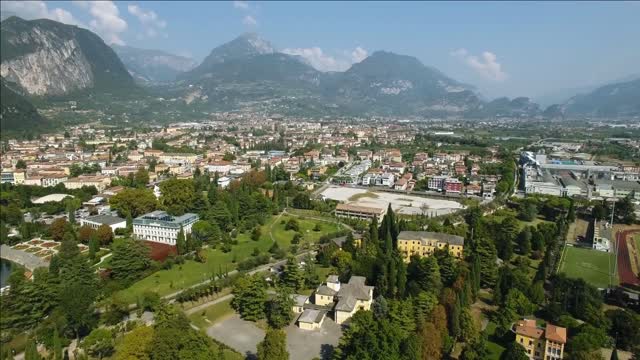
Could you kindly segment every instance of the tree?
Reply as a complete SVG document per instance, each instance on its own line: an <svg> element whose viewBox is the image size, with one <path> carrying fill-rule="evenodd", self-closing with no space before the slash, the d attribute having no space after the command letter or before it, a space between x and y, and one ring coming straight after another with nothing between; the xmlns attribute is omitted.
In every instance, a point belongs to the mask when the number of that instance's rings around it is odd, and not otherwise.
<svg viewBox="0 0 640 360"><path fill-rule="evenodd" d="M90 259L94 260L97 253L100 249L100 245L99 244L96 236L92 236L89 241L88 248L89 246L89 255Z"/></svg>
<svg viewBox="0 0 640 360"><path fill-rule="evenodd" d="M151 345L153 340L154 332L154 328L147 326L139 326L134 329L125 335L123 339L122 346L118 348L115 357L116 360L150 360Z"/></svg>
<svg viewBox="0 0 640 360"><path fill-rule="evenodd" d="M468 343L470 342L478 336L479 329L468 307L461 309L460 316L460 337L461 341Z"/></svg>
<svg viewBox="0 0 640 360"><path fill-rule="evenodd" d="M421 340L422 348L422 360L438 360L442 358L442 337L439 332L436 328L434 324L430 322L425 322L420 326L419 336Z"/></svg>
<svg viewBox="0 0 640 360"><path fill-rule="evenodd" d="M525 227L519 234L517 238L518 245L520 254L527 256L531 251L531 240L532 236L530 227Z"/></svg>
<svg viewBox="0 0 640 360"><path fill-rule="evenodd" d="M529 222L533 221L537 216L538 212L537 206L532 202L528 201L526 201L521 205L520 210L519 216L521 220Z"/></svg>
<svg viewBox="0 0 640 360"><path fill-rule="evenodd" d="M234 310L239 313L242 318L249 321L256 321L265 317L265 305L267 297L266 296L264 279L261 278L259 274L249 276L247 277L242 277L237 280L233 288L233 292L234 296L231 302L231 305Z"/></svg>
<svg viewBox="0 0 640 360"><path fill-rule="evenodd" d="M177 179L174 178L161 182L159 186L162 194L160 201L170 215L182 215L188 211L196 201L197 196L195 190L193 179Z"/></svg>
<svg viewBox="0 0 640 360"><path fill-rule="evenodd" d="M134 176L134 186L140 188L144 188L149 182L149 175L147 170L141 167L137 171Z"/></svg>
<svg viewBox="0 0 640 360"><path fill-rule="evenodd" d="M442 286L440 271L437 260L434 256L423 257L413 256L407 270L408 276L408 281L417 284L419 289L427 291L432 291L439 292Z"/></svg>
<svg viewBox="0 0 640 360"><path fill-rule="evenodd" d="M38 352L36 343L34 339L29 339L27 342L25 349L25 354L24 359L27 360L41 360L42 358Z"/></svg>
<svg viewBox="0 0 640 360"><path fill-rule="evenodd" d="M111 271L111 275L114 279L123 281L126 285L136 280L150 267L151 263L149 256L149 248L144 242L127 239L121 239L114 242L112 249L112 256L110 260Z"/></svg>
<svg viewBox="0 0 640 360"><path fill-rule="evenodd" d="M179 255L183 255L188 252L184 230L182 226L180 226L179 232L178 232L176 240L176 246L177 252Z"/></svg>
<svg viewBox="0 0 640 360"><path fill-rule="evenodd" d="M614 348L612 354L610 358L610 360L619 360L618 354L617 352L617 348Z"/></svg>
<svg viewBox="0 0 640 360"><path fill-rule="evenodd" d="M285 226L285 230L293 230L293 231L297 232L300 230L298 221L294 218L290 218L287 222Z"/></svg>
<svg viewBox="0 0 640 360"><path fill-rule="evenodd" d="M301 289L304 285L304 276L295 258L292 256L288 258L288 259L284 269L283 278L283 283L287 286L296 291Z"/></svg>
<svg viewBox="0 0 640 360"><path fill-rule="evenodd" d="M62 345L58 330L57 328L54 328L53 339L52 359L55 360L62 360L63 358Z"/></svg>
<svg viewBox="0 0 640 360"><path fill-rule="evenodd" d="M66 319L69 328L74 332L77 338L82 333L88 331L95 324L95 320L93 306L98 293L98 285L95 272L83 257L76 255L72 260L66 261L60 269L60 284L58 292L59 300L59 306Z"/></svg>
<svg viewBox="0 0 640 360"><path fill-rule="evenodd" d="M106 305L106 310L103 314L103 318L106 325L116 325L129 315L129 303L119 296L117 294L113 294Z"/></svg>
<svg viewBox="0 0 640 360"><path fill-rule="evenodd" d="M506 351L501 355L500 360L529 360L529 356L528 356L524 347L512 340L507 347Z"/></svg>
<svg viewBox="0 0 640 360"><path fill-rule="evenodd" d="M193 359L197 360L218 359L217 347L210 338L203 333L195 330L191 327L189 321L184 314L179 310L170 305L162 305L156 312L156 325L150 347L150 358L154 360L182 360Z"/></svg>
<svg viewBox="0 0 640 360"><path fill-rule="evenodd" d="M259 343L257 347L257 360L289 360L289 355L286 349L286 333L282 330L272 329L268 329L262 342Z"/></svg>
<svg viewBox="0 0 640 360"><path fill-rule="evenodd" d="M111 330L104 328L97 328L92 331L88 336L83 339L82 344L82 348L86 350L88 354L94 357L98 357L99 359L110 356L113 353L115 344L113 334Z"/></svg>
<svg viewBox="0 0 640 360"><path fill-rule="evenodd" d="M281 287L276 290L276 295L268 302L267 309L267 319L271 327L278 329L288 326L293 318L292 308L294 304L291 291L286 287Z"/></svg>
<svg viewBox="0 0 640 360"><path fill-rule="evenodd" d="M492 241L484 238L478 240L477 244L476 256L478 256L480 264L481 284L486 287L494 287L497 276L497 267L496 262L497 256L495 247Z"/></svg>
<svg viewBox="0 0 640 360"><path fill-rule="evenodd" d="M27 168L27 164L26 163L23 159L20 159L16 162L15 167L17 169L25 169Z"/></svg>
<svg viewBox="0 0 640 360"><path fill-rule="evenodd" d="M134 218L157 209L158 202L155 196L151 190L142 188L138 189L128 188L121 191L109 199L109 201L111 208L117 211L119 216L124 217L130 216Z"/></svg>
<svg viewBox="0 0 640 360"><path fill-rule="evenodd" d="M504 306L512 310L517 314L522 315L530 315L534 311L535 307L531 302L526 295L523 294L520 290L516 289L510 289L507 295Z"/></svg>
<svg viewBox="0 0 640 360"><path fill-rule="evenodd" d="M258 241L260 239L261 235L261 230L260 226L255 226L252 231L251 235L251 239L254 241Z"/></svg>
<svg viewBox="0 0 640 360"><path fill-rule="evenodd" d="M110 226L105 224L101 224L96 231L96 236L100 243L100 244L105 245L109 245L113 240L113 234L112 230Z"/></svg>
<svg viewBox="0 0 640 360"><path fill-rule="evenodd" d="M195 241L201 243L205 243L215 245L223 240L221 231L218 224L214 223L204 220L200 220L192 225L191 235Z"/></svg>
<svg viewBox="0 0 640 360"><path fill-rule="evenodd" d="M611 310L606 313L611 322L611 327L610 334L614 335L617 340L616 343L616 347L626 351L631 351L636 347L640 346L640 332L637 330L640 329L640 315L631 311L620 309Z"/></svg>
<svg viewBox="0 0 640 360"><path fill-rule="evenodd" d="M636 221L635 206L632 202L630 195L616 202L615 211L615 215L618 221L627 224L632 224Z"/></svg>
<svg viewBox="0 0 640 360"><path fill-rule="evenodd" d="M600 203L597 204L592 207L592 217L597 220L604 220L607 216L608 210L606 206Z"/></svg>
<svg viewBox="0 0 640 360"><path fill-rule="evenodd" d="M84 243L88 243L91 238L95 235L96 231L96 230L91 227L87 225L84 225L79 228L78 233L78 240Z"/></svg>
<svg viewBox="0 0 640 360"><path fill-rule="evenodd" d="M57 241L61 241L63 238L68 228L69 225L65 218L59 218L55 220L54 220L49 227L48 231L52 238Z"/></svg>

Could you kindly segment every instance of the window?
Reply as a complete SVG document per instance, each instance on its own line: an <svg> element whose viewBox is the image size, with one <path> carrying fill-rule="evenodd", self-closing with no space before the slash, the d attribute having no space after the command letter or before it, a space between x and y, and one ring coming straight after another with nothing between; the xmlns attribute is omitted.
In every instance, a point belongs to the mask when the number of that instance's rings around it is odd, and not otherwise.
<svg viewBox="0 0 640 360"><path fill-rule="evenodd" d="M533 343L533 341L531 340L529 340L529 345L532 345Z"/></svg>

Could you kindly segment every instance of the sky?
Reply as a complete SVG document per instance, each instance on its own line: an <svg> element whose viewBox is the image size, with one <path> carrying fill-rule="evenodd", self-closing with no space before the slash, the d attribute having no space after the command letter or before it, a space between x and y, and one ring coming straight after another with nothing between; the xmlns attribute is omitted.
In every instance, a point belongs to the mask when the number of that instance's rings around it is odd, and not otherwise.
<svg viewBox="0 0 640 360"><path fill-rule="evenodd" d="M378 49L416 57L426 65L434 67L454 79L474 86L488 98L524 96L535 97L563 90L596 85L640 73L640 2L343 2L270 2L230 1L226 2L182 1L69 1L3 1L0 6L4 17L9 12L28 19L43 17L88 28L102 37L106 42L143 48L163 50L201 60L215 47L233 39L244 32L256 32L281 51L306 57L320 71L344 71Z"/></svg>

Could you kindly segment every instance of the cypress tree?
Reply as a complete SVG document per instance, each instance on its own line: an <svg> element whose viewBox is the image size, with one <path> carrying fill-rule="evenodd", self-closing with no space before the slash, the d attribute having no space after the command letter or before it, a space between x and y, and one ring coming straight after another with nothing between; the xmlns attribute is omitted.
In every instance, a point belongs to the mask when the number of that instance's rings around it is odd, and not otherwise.
<svg viewBox="0 0 640 360"><path fill-rule="evenodd" d="M62 360L63 354L62 349L62 345L57 328L55 330L54 328L53 339L53 360Z"/></svg>
<svg viewBox="0 0 640 360"><path fill-rule="evenodd" d="M182 226L181 226L177 236L176 243L176 245L177 251L179 255L183 255L186 251L187 250L186 245L186 241L184 231Z"/></svg>

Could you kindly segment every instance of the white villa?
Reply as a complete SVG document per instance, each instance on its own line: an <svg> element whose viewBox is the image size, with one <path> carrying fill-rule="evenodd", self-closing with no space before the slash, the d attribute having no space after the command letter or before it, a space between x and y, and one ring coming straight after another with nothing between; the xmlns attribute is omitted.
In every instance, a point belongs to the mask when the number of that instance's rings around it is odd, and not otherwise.
<svg viewBox="0 0 640 360"><path fill-rule="evenodd" d="M173 216L163 211L154 211L137 218L133 219L133 234L138 239L171 245L175 247L177 238L180 228L182 228L185 235L190 234L192 225L199 220L198 215L193 213L187 213L180 216Z"/></svg>

